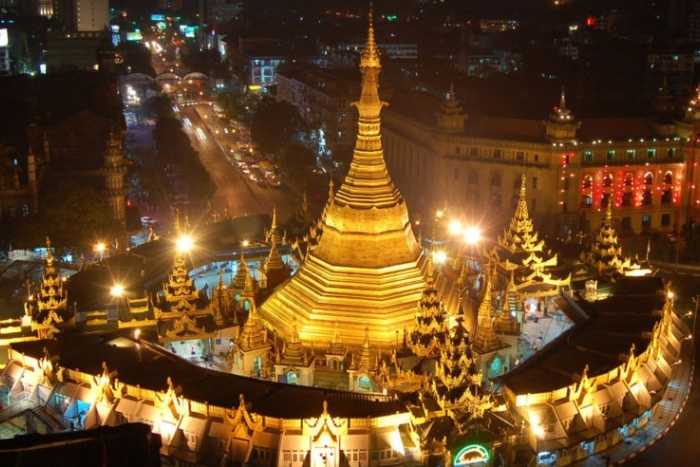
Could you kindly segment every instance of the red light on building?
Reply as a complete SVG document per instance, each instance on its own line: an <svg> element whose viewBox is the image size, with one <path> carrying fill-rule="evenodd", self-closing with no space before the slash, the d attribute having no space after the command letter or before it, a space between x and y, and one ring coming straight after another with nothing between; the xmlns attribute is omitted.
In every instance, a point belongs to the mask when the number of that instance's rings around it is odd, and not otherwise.
<svg viewBox="0 0 700 467"><path fill-rule="evenodd" d="M594 27L596 24L596 19L593 17L588 17L586 20L586 25L590 27Z"/></svg>

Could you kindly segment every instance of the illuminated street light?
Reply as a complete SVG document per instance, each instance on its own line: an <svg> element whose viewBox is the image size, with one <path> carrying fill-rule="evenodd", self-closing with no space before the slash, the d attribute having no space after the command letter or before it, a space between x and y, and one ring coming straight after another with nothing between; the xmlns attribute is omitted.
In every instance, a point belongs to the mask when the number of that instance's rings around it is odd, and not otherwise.
<svg viewBox="0 0 700 467"><path fill-rule="evenodd" d="M178 251L182 253L186 253L190 251L193 246L193 241L191 237L187 236L183 236L178 239L177 244Z"/></svg>
<svg viewBox="0 0 700 467"><path fill-rule="evenodd" d="M95 245L95 252L96 250L98 260L100 260L104 259L104 254L106 250L106 246L104 243L100 242Z"/></svg>
<svg viewBox="0 0 700 467"><path fill-rule="evenodd" d="M124 294L124 290L123 286L119 284L115 284L110 291L112 296L116 297L114 298L119 298Z"/></svg>
<svg viewBox="0 0 700 467"><path fill-rule="evenodd" d="M471 245L475 245L477 243L481 240L481 233L479 229L475 227L469 227L463 230L463 238L465 242Z"/></svg>

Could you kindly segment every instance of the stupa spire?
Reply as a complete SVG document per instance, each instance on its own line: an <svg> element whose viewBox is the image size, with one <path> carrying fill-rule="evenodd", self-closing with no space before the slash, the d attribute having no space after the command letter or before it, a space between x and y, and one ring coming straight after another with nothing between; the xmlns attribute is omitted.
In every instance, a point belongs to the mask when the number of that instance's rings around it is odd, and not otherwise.
<svg viewBox="0 0 700 467"><path fill-rule="evenodd" d="M380 112L384 105L379 96L380 61L370 12L366 46L359 63L362 79L359 100L354 103L358 111L356 143L347 175L324 209L319 223L312 228L313 239L318 242L306 250L303 264L290 280L274 291L261 306L260 313L267 323L287 338L292 334L292 318L297 318L298 333L303 341L326 342L334 336L333 324L337 319L343 330L343 341L351 345L362 345L366 324L373 345L387 348L396 346L396 330L409 328L414 323L415 307L425 286L426 260L413 232L405 201L389 176L382 147Z"/></svg>

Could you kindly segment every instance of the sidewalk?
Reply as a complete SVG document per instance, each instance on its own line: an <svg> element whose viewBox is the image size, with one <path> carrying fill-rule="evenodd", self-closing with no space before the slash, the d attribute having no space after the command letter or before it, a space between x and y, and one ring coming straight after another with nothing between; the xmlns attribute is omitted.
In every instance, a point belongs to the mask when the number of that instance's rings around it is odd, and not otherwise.
<svg viewBox="0 0 700 467"><path fill-rule="evenodd" d="M663 400L656 406L651 420L642 428L614 447L569 465L577 467L604 467L608 465L620 465L652 446L664 436L674 425L686 404L692 388L692 378L694 371L694 355L695 349L686 347L682 353L681 363L675 366L672 378L667 387Z"/></svg>

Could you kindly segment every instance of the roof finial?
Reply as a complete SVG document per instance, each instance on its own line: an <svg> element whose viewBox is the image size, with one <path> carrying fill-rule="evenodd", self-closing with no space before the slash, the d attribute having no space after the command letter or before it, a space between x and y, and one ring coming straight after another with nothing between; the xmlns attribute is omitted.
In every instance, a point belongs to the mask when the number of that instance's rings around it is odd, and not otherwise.
<svg viewBox="0 0 700 467"><path fill-rule="evenodd" d="M565 87L563 85L561 89L560 100L560 109L562 110L566 109L566 108Z"/></svg>
<svg viewBox="0 0 700 467"><path fill-rule="evenodd" d="M369 20L368 35L365 49L361 57L360 63L360 67L372 67L379 68L380 66L378 53L375 38L373 24L373 3L370 1Z"/></svg>

